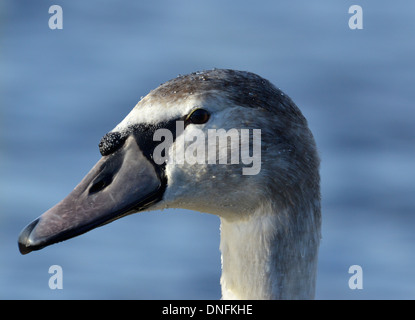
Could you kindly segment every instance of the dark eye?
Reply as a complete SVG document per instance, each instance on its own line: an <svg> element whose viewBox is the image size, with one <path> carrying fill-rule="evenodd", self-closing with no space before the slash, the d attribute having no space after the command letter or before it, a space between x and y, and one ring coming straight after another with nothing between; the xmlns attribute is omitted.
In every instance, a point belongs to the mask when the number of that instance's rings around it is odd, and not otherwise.
<svg viewBox="0 0 415 320"><path fill-rule="evenodd" d="M210 114L207 110L201 109L196 109L190 114L188 116L186 120L190 123L197 124L202 124L206 123L209 119L210 118Z"/></svg>

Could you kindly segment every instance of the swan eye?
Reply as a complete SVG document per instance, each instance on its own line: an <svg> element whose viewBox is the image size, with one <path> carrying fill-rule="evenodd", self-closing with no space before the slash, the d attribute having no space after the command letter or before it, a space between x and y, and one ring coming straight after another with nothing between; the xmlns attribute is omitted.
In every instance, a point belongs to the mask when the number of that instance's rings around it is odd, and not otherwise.
<svg viewBox="0 0 415 320"><path fill-rule="evenodd" d="M188 116L186 120L190 123L197 124L202 124L206 123L209 119L210 118L210 114L207 110L201 109L196 109L190 114Z"/></svg>

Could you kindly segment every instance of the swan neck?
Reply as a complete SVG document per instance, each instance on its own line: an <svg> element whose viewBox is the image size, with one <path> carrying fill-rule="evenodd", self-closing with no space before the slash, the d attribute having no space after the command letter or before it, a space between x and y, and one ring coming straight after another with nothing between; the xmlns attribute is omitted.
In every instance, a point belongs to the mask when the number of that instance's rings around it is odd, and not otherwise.
<svg viewBox="0 0 415 320"><path fill-rule="evenodd" d="M234 221L228 221L221 217L221 239L220 248L222 256L222 272L221 283L223 299L314 299L318 247L320 238L319 231L319 225L314 225L313 214L293 212L277 212L270 205L262 207L247 219Z"/></svg>

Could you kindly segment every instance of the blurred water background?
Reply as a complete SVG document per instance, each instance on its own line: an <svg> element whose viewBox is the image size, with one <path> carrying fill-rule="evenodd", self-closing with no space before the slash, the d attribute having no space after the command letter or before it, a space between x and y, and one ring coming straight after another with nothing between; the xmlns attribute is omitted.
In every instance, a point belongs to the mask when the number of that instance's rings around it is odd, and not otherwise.
<svg viewBox="0 0 415 320"><path fill-rule="evenodd" d="M0 7L0 299L220 299L219 220L216 216L181 210L173 210L132 215L76 238L24 256L18 252L17 237L23 227L67 195L100 157L97 145L101 137L125 117L139 99L161 83L181 74L217 67L252 71L268 79L291 96L304 113L315 136L322 157L323 237L320 252L316 299L415 299L415 104L415 1L409 1L292 1L103 1L91 0L21 1L2 0ZM63 30L52 30L48 28L49 8L54 3L63 8ZM363 9L363 30L350 30L348 7L359 3ZM349 289L349 266L358 264L363 268L363 290ZM49 266L63 266L63 290L49 290Z"/></svg>

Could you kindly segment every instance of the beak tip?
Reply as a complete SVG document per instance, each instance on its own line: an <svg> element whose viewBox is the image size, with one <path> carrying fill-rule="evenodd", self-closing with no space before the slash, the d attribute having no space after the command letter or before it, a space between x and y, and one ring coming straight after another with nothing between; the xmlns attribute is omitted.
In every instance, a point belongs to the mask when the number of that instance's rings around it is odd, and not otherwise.
<svg viewBox="0 0 415 320"><path fill-rule="evenodd" d="M18 240L18 245L20 253L23 255L27 254L34 250L35 250L31 241L30 236L34 228L35 228L39 221L39 219L36 219L23 229L23 230L20 234Z"/></svg>
<svg viewBox="0 0 415 320"><path fill-rule="evenodd" d="M29 247L31 246L27 246L19 241L18 245L20 253L23 255L25 255L31 252L33 250Z"/></svg>

